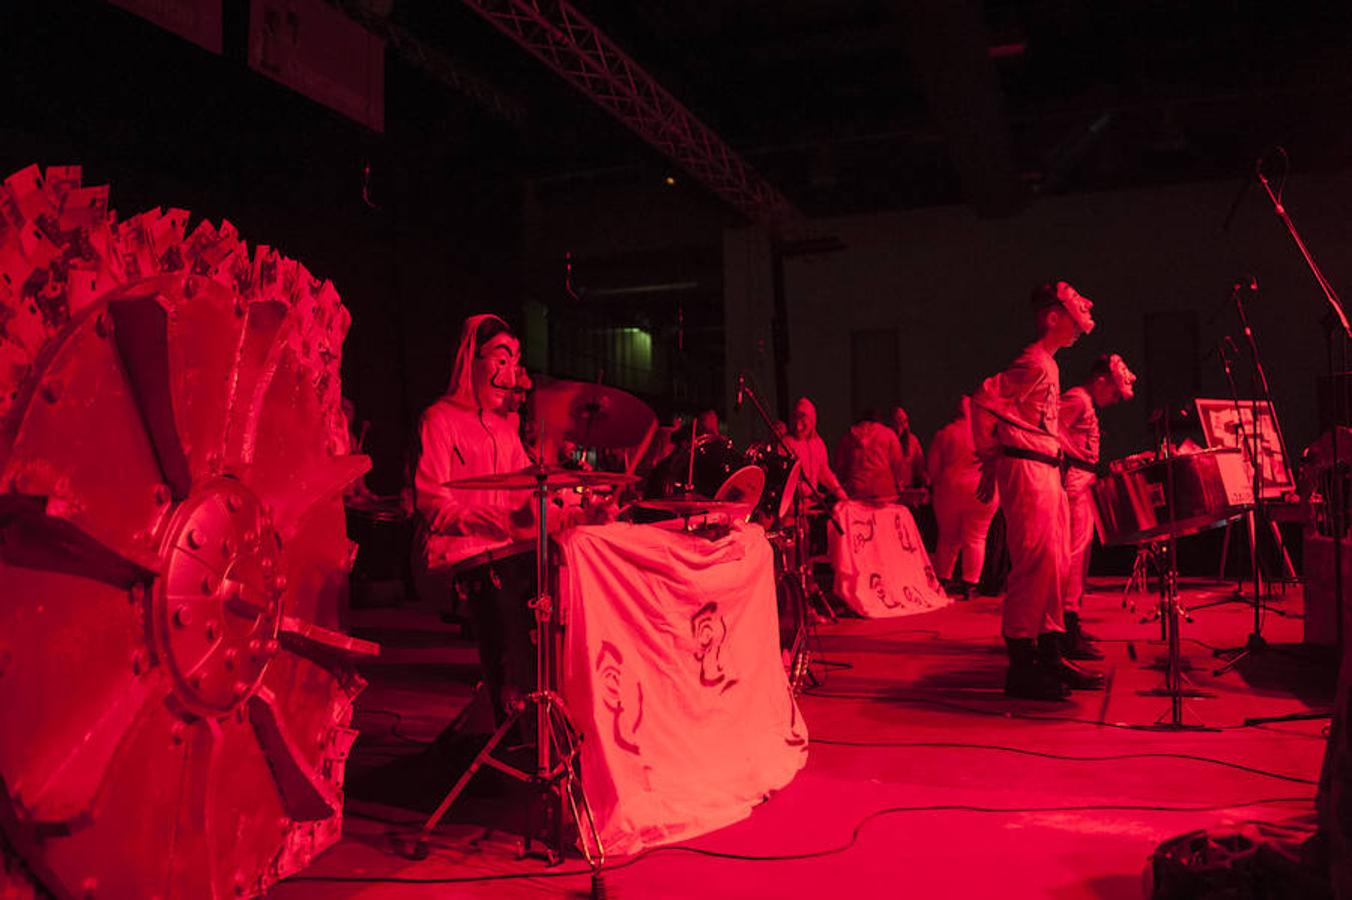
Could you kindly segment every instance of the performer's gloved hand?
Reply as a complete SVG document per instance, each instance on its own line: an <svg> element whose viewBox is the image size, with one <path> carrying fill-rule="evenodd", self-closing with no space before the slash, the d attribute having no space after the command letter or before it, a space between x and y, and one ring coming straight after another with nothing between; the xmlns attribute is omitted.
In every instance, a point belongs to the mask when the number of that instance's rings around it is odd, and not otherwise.
<svg viewBox="0 0 1352 900"><path fill-rule="evenodd" d="M996 482L994 470L983 467L979 483L976 492L977 499L982 503L988 503L994 498L996 489Z"/></svg>

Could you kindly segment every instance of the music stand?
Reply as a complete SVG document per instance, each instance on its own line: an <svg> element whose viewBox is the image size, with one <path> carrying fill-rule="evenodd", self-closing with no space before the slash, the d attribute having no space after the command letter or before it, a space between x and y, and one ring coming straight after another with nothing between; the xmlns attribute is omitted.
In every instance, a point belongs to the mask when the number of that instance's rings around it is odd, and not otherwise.
<svg viewBox="0 0 1352 900"><path fill-rule="evenodd" d="M548 548L547 515L549 492L569 487L607 485L636 481L632 476L563 470L538 465L522 472L463 479L447 483L448 487L465 490L498 490L530 488L536 501L536 596L529 603L536 620L536 689L519 700L421 828L409 855L418 861L428 856L430 835L476 773L484 764L533 787L545 801L554 844L545 850L544 858L548 865L557 865L563 858L563 797L567 798L574 822L578 825L580 846L596 880L604 863L604 852L590 804L574 767L582 739L569 719L564 702L553 687L554 645L558 637L553 625L553 599L548 592ZM534 712L535 744L534 766L529 769L517 767L492 755L511 728ZM523 837L523 852L530 856L536 824L532 805Z"/></svg>

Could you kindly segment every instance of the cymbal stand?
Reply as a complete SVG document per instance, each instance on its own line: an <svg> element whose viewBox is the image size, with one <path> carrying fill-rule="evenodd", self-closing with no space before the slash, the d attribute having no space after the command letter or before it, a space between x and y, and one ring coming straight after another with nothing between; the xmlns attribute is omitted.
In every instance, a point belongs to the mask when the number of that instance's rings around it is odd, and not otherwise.
<svg viewBox="0 0 1352 900"><path fill-rule="evenodd" d="M545 806L547 824L552 832L552 844L546 847L542 855L548 865L558 865L564 856L563 801L566 797L572 818L578 827L578 843L591 869L594 883L599 878L605 857L592 809L575 768L582 738L568 718L564 701L554 689L554 655L557 633L553 626L553 600L548 591L548 550L547 517L549 489L546 470L539 468L533 493L537 504L536 553L536 597L529 602L536 621L536 690L521 698L422 827L410 854L415 860L427 858L431 834L475 774L484 764L532 787ZM519 768L495 757L493 753L517 722L530 720L533 713L535 730L535 761L532 769ZM523 853L531 856L536 824L533 803L523 838Z"/></svg>
<svg viewBox="0 0 1352 900"><path fill-rule="evenodd" d="M817 607L818 611L833 623L837 622L838 618L813 574L812 566L810 526L803 497L799 495L795 500L794 544L795 570L805 603Z"/></svg>

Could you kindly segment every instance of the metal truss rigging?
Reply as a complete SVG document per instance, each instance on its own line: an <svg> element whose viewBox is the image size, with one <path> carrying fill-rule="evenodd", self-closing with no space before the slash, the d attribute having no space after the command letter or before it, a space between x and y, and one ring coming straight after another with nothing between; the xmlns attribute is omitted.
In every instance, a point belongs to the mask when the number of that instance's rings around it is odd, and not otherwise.
<svg viewBox="0 0 1352 900"><path fill-rule="evenodd" d="M520 45L746 217L780 238L788 238L800 231L803 218L784 195L762 177L726 143L573 6L563 0L464 0L465 4Z"/></svg>

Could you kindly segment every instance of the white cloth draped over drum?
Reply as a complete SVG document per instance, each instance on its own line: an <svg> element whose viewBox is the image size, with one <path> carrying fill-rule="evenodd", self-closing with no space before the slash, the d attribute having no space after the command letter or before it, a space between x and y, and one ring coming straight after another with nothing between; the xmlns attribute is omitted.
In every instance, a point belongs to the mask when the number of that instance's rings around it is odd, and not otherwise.
<svg viewBox="0 0 1352 900"><path fill-rule="evenodd" d="M834 591L856 612L870 618L903 616L942 608L953 602L943 592L910 510L903 504L857 501L847 501L836 504L832 516L842 528L829 530L830 554L835 574Z"/></svg>
<svg viewBox="0 0 1352 900"><path fill-rule="evenodd" d="M729 534L715 540L685 532L624 523L575 528L560 536L559 602L563 620L562 687L570 717L584 737L581 755L582 775L607 853L626 853L699 835L745 818L767 793L785 787L807 760L807 730L791 693L780 653L771 547L758 525L735 524Z"/></svg>

